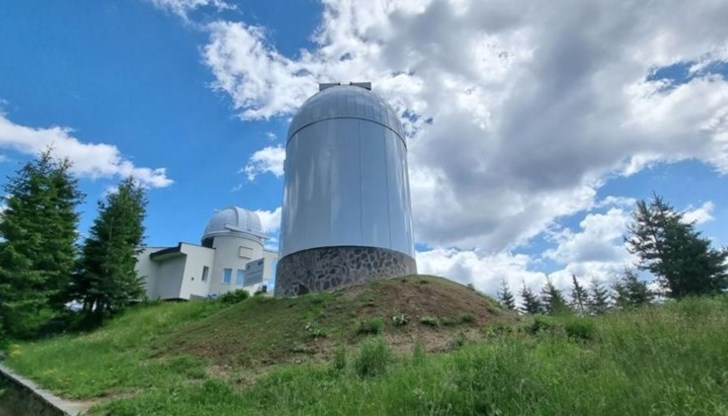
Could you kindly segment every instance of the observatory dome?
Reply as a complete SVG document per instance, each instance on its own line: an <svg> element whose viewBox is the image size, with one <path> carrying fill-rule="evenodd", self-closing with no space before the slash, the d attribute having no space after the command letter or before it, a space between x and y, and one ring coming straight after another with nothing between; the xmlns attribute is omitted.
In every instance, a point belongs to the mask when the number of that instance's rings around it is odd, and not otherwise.
<svg viewBox="0 0 728 416"><path fill-rule="evenodd" d="M381 125L391 130L399 136L404 142L401 124L395 110L376 94L367 89L355 86L342 85L324 89L308 99L301 107L292 120L287 135L289 141L297 132L305 127L324 120L345 118L371 121Z"/></svg>
<svg viewBox="0 0 728 416"><path fill-rule="evenodd" d="M254 212L243 209L235 206L231 206L219 211L211 218L206 227L202 238L204 239L233 232L240 232L252 234L258 236L263 236L262 228L259 216Z"/></svg>

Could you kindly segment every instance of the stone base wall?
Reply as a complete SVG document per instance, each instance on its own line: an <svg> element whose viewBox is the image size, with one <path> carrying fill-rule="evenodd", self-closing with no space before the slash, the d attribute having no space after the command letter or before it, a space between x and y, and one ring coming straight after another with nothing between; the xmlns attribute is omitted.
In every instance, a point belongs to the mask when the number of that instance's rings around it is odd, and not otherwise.
<svg viewBox="0 0 728 416"><path fill-rule="evenodd" d="M413 274L417 272L415 259L401 252L380 248L356 246L341 246L310 249L288 255L279 260L276 271L275 296L290 296L329 290L354 283L380 278L395 277Z"/></svg>

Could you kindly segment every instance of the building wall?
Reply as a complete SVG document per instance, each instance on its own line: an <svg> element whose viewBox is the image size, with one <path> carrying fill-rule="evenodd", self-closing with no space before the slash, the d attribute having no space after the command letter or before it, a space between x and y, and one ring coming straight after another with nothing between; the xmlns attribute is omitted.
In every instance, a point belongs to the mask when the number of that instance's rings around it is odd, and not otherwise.
<svg viewBox="0 0 728 416"><path fill-rule="evenodd" d="M158 298L163 299L175 299L180 298L186 260L186 256L181 255L163 260L159 263L157 279L156 280L156 293Z"/></svg>
<svg viewBox="0 0 728 416"><path fill-rule="evenodd" d="M159 263L155 262L150 259L150 254L156 251L163 249L163 247L145 247L137 257L136 271L138 276L141 278L144 284L147 297L151 299L155 299L158 297L156 293L157 291L157 279L159 275Z"/></svg>
<svg viewBox="0 0 728 416"><path fill-rule="evenodd" d="M236 285L237 270L245 270L246 264L250 261L259 259L263 257L263 244L262 239L253 236L249 237L239 234L232 234L230 235L220 235L214 237L213 246L215 250L214 266L212 266L209 290L211 294L222 294L229 291L243 288L243 285ZM225 267L232 269L231 280L229 284L223 284L223 275Z"/></svg>
<svg viewBox="0 0 728 416"><path fill-rule="evenodd" d="M208 296L210 284L212 280L212 273L216 250L205 247L182 243L181 250L186 256L184 274L179 297L185 299L204 298ZM204 265L209 268L207 281L202 281L203 269Z"/></svg>

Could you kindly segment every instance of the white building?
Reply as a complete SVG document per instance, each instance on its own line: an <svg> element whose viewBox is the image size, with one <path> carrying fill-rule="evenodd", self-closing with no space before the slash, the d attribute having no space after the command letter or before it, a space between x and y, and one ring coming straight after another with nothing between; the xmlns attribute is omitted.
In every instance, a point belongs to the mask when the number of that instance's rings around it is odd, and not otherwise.
<svg viewBox="0 0 728 416"><path fill-rule="evenodd" d="M251 293L260 290L267 290L270 277L274 274L279 253L264 249L264 241L267 237L263 233L259 217L256 213L237 207L229 207L216 213L206 226L200 245L181 242L175 247L147 247L138 255L136 270L145 283L147 295L150 299L186 299L205 298L219 295L232 290L243 289Z"/></svg>

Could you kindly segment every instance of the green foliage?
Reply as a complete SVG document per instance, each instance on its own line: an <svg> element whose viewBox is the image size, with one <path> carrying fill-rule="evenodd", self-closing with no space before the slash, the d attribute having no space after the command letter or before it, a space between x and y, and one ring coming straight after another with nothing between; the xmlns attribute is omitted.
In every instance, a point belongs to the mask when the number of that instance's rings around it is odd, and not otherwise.
<svg viewBox="0 0 728 416"><path fill-rule="evenodd" d="M380 317L374 317L369 319L361 319L358 324L356 333L360 334L381 334L384 329L384 320Z"/></svg>
<svg viewBox="0 0 728 416"><path fill-rule="evenodd" d="M472 314L470 313L464 312L458 315L458 322L462 324L473 323L475 320Z"/></svg>
<svg viewBox="0 0 728 416"><path fill-rule="evenodd" d="M549 316L539 315L535 315L532 321L524 327L526 332L532 335L536 335L540 333L557 333L564 329L563 328L559 321L554 318Z"/></svg>
<svg viewBox="0 0 728 416"><path fill-rule="evenodd" d="M652 301L654 295L649 290L646 283L640 280L634 270L629 269L625 269L624 273L613 285L615 303L618 308L627 308L636 307L648 304Z"/></svg>
<svg viewBox="0 0 728 416"><path fill-rule="evenodd" d="M589 294L586 288L581 285L577 279L575 275L572 274L571 307L577 314L584 315L588 314L589 310Z"/></svg>
<svg viewBox="0 0 728 416"><path fill-rule="evenodd" d="M6 208L2 214L0 227L0 324L11 337L29 337L38 333L41 328L64 309L64 293L74 266L77 250L75 245L77 234L78 214L76 208L83 198L83 194L77 189L77 181L71 174L72 164L66 159L54 159L50 148L40 154L37 158L24 164L9 180L4 189Z"/></svg>
<svg viewBox="0 0 728 416"><path fill-rule="evenodd" d="M521 296L523 300L523 304L521 310L525 313L532 314L536 314L541 313L542 309L542 305L539 297L524 283L521 292Z"/></svg>
<svg viewBox="0 0 728 416"><path fill-rule="evenodd" d="M387 370L387 368L393 358L390 349L385 340L381 337L377 337L363 343L360 348L359 352L354 362L354 367L358 375L362 377L369 377L383 375Z"/></svg>
<svg viewBox="0 0 728 416"><path fill-rule="evenodd" d="M500 304L505 308L511 310L516 310L516 305L515 298L508 285L507 281L504 279L502 279L500 288L497 294L497 298Z"/></svg>
<svg viewBox="0 0 728 416"><path fill-rule="evenodd" d="M694 224L685 222L682 213L678 212L660 197L655 195L649 203L643 200L639 201L633 214L633 223L629 226L626 240L629 251L640 257L640 267L651 272L670 297L679 298L690 295L714 294L720 293L728 287L728 266L726 262L728 251L711 248L709 239L702 237L701 233L694 229Z"/></svg>
<svg viewBox="0 0 728 416"><path fill-rule="evenodd" d="M344 345L340 345L336 350L334 354L332 364L332 368L337 371L342 371L346 369L348 361L346 348Z"/></svg>
<svg viewBox="0 0 728 416"><path fill-rule="evenodd" d="M575 340L586 341L591 341L597 338L597 326L594 320L592 319L581 316L573 316L565 319L563 325L565 331L568 337Z"/></svg>
<svg viewBox="0 0 728 416"><path fill-rule="evenodd" d="M609 293L596 278L593 278L590 285L589 292L589 301L588 301L590 313L598 315L607 312L609 308Z"/></svg>
<svg viewBox="0 0 728 416"><path fill-rule="evenodd" d="M74 276L71 292L72 297L83 302L83 313L92 314L98 317L119 312L133 302L142 299L144 292L142 283L135 270L137 255L143 242L144 234L143 222L146 212L147 201L144 188L132 178L127 178L121 182L116 191L108 195L106 201L99 201L98 206L99 213L89 232L89 236L84 243L78 272Z"/></svg>
<svg viewBox="0 0 728 416"><path fill-rule="evenodd" d="M570 311L569 305L560 290L555 287L550 279L548 279L546 284L541 290L542 308L545 313L553 315L566 313Z"/></svg>
<svg viewBox="0 0 728 416"><path fill-rule="evenodd" d="M221 295L217 298L221 303L229 305L238 303L250 298L250 294L245 290L241 289L237 289L232 291L227 292Z"/></svg>
<svg viewBox="0 0 728 416"><path fill-rule="evenodd" d="M427 326L433 327L437 327L440 325L440 321L435 317L431 316L425 316L420 319L420 323Z"/></svg>
<svg viewBox="0 0 728 416"><path fill-rule="evenodd" d="M318 324L314 322L310 322L306 324L305 328L311 338L322 338L327 336L326 330Z"/></svg>

